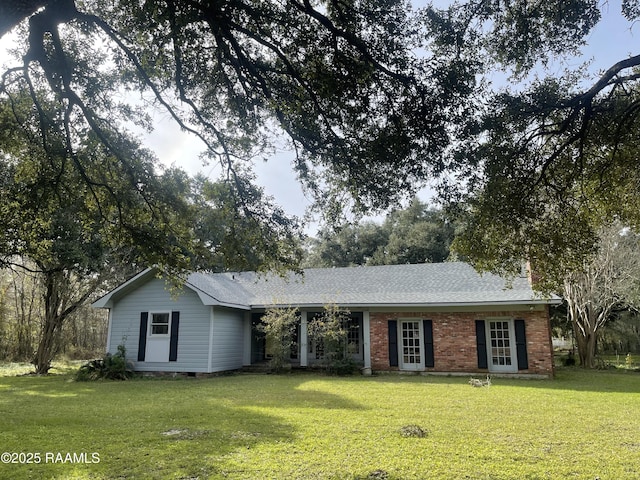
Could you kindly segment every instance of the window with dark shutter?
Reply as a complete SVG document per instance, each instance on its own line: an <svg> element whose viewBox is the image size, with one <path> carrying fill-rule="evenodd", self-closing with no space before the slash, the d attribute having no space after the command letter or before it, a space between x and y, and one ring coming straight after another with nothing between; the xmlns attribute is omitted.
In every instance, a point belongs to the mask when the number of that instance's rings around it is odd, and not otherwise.
<svg viewBox="0 0 640 480"><path fill-rule="evenodd" d="M424 342L425 360L424 358L426 368L431 368L435 366L434 357L433 327L433 323L432 320L423 320Z"/></svg>
<svg viewBox="0 0 640 480"><path fill-rule="evenodd" d="M398 367L398 360L397 321L395 320L388 320L388 329L389 351L389 365L392 367Z"/></svg>
<svg viewBox="0 0 640 480"><path fill-rule="evenodd" d="M145 360L146 347L147 331L148 318L149 314L148 312L141 312L140 321L139 337L138 350L138 355L137 360L141 362Z"/></svg>
<svg viewBox="0 0 640 480"><path fill-rule="evenodd" d="M164 336L169 335L170 313L166 312L154 313L156 312L150 314L150 336Z"/></svg>
<svg viewBox="0 0 640 480"><path fill-rule="evenodd" d="M485 320L476 320L476 331L477 349L478 369L488 369L488 363L486 341Z"/></svg>
<svg viewBox="0 0 640 480"><path fill-rule="evenodd" d="M525 370L529 368L528 363L527 344L526 340L526 336L525 321L522 319L515 319L514 322L515 332L516 346L517 360L518 370Z"/></svg>

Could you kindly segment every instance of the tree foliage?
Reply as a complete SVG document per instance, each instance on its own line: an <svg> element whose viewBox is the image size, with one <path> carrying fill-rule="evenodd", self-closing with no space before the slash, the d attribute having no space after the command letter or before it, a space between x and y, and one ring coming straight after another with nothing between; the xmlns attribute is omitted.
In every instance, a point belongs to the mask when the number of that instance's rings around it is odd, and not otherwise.
<svg viewBox="0 0 640 480"><path fill-rule="evenodd" d="M474 48L492 53L488 67L506 69L518 83L499 89L489 98L476 118L475 131L456 146L451 157L458 175L454 177L465 185L444 185L443 190L457 206L467 226L455 245L456 250L469 257L478 268L513 274L520 270L523 259L530 259L544 276L541 288L560 289L567 270L581 269L585 260L598 251L599 231L617 220L635 229L639 227L638 167L635 140L638 129L638 56L613 61L610 67L594 78L586 76L584 67L558 74L558 62L553 71L542 68L560 55L564 58L579 51L588 39L589 32L601 19L600 5L594 1L514 2L494 2L468 2L465 6L453 6L446 12L463 12L475 4L474 19L483 21L494 20L487 32L477 38ZM637 19L638 1L624 1L622 12L631 23ZM478 33L477 28L470 28L465 38L473 43L473 32Z"/></svg>
<svg viewBox="0 0 640 480"><path fill-rule="evenodd" d="M308 323L309 341L314 342L317 348L322 350L321 364L327 372L340 375L352 374L356 371L357 365L353 357L352 347L349 343L349 332L351 328L359 328L352 322L350 311L335 304L324 305L322 312L315 314Z"/></svg>
<svg viewBox="0 0 640 480"><path fill-rule="evenodd" d="M39 105L40 110L34 110L25 96L18 95L6 102L0 102L0 122L2 126L0 194L0 266L24 269L37 275L38 293L42 295L42 303L37 307L42 319L38 346L34 359L38 373L46 373L57 350L57 339L65 320L81 306L108 277L114 282L114 274L123 272L118 265L127 264L132 268L143 263L169 264L177 268L186 268L192 254L183 246L192 244L185 213L189 207L180 197L180 191L163 189L162 184L154 175L150 155L130 141L127 146L131 160L125 165L103 148L91 131L85 132L71 154L65 139L65 124L54 107L44 97Z"/></svg>
<svg viewBox="0 0 640 480"><path fill-rule="evenodd" d="M298 219L290 217L257 187L245 178L239 178L234 182L229 182L224 179L212 181L199 176L193 180L192 191L194 233L199 249L205 252L194 263L194 268L218 271L232 270L239 271L272 271L281 272L287 269L298 270L302 255L302 236Z"/></svg>
<svg viewBox="0 0 640 480"><path fill-rule="evenodd" d="M430 176L440 177L442 195L463 213L467 227L456 246L479 268L516 273L523 258L529 258L559 286L563 274L556 259L575 269L597 249L598 229L613 218L638 228L638 168L634 142L638 118L638 55L616 60L596 77L586 77L581 66L558 76L557 59L578 53L602 18L601 5L595 0L470 0L447 3L434 2L416 10L403 0L291 0L276 2L172 0L132 1L21 0L0 2L0 36L14 30L24 42L17 62L1 76L0 96L13 104L25 96L38 114L34 126L43 134L50 131L46 103L54 103L60 124L58 144L71 155L81 146L88 131L108 154L129 166L126 125L150 126L148 111L159 108L206 145L205 157L220 162L233 191L249 194L246 161L269 154L279 133L296 153L295 170L327 217L335 220L345 203L360 211L397 205ZM640 17L640 1L623 0L620 11L631 24ZM510 84L502 88L488 85L493 73L509 75ZM122 92L140 93L135 103Z"/></svg>
<svg viewBox="0 0 640 480"><path fill-rule="evenodd" d="M157 175L154 166L155 158L125 134L117 137L122 152L127 151L127 161L123 162L99 141L93 130L82 130L81 123L68 122L59 115L56 104L43 95L36 109L31 108L31 98L18 90L9 100L0 103L0 224L0 267L13 267L37 273L42 304L38 306L42 319L38 346L34 359L38 373L46 373L59 346L57 341L64 322L100 288L113 287L137 269L153 264L175 281L184 270L192 268L219 270L230 268L248 268L258 270L294 267L298 264L296 222L285 218L263 195L261 190L253 187L242 198L226 183L207 182L196 184L182 171L173 168ZM69 144L68 128L75 128L75 144Z"/></svg>
<svg viewBox="0 0 640 480"><path fill-rule="evenodd" d="M183 129L193 133L206 145L206 156L222 163L232 179L241 178L244 161L269 152L275 130L285 135L296 154L295 169L329 216L337 210L335 201L351 197L354 209L380 208L414 191L417 181L434 172L457 124L467 117L465 98L475 87L474 67L460 58L423 58L416 52L422 45L423 25L405 0L361 0L349 2L296 0L257 3L244 0L232 0L219 3L186 0L120 1L22 0L19 8L9 2L0 2L0 35L21 25L21 37L28 42L18 66L5 72L0 92L17 83L43 85L59 103L67 124L72 119L91 129L108 150L126 160L113 136L123 128L124 121L149 125L143 110L122 100L122 90L143 92L143 108L157 106L167 112ZM41 102L32 92L34 105Z"/></svg>
<svg viewBox="0 0 640 480"><path fill-rule="evenodd" d="M411 202L407 208L396 210L388 214L382 223L368 222L345 226L335 229L328 227L320 231L318 238L311 241L309 253L305 263L307 267L340 267L362 265L386 265L393 264L442 262L448 259L450 254L449 248L454 238L455 228L453 222L447 219L443 211L433 209L416 197Z"/></svg>

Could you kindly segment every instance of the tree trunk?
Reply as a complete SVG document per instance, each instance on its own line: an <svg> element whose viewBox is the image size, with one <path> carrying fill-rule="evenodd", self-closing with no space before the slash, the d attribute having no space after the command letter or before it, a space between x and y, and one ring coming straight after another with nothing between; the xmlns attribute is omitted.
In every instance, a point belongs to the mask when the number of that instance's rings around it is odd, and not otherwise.
<svg viewBox="0 0 640 480"><path fill-rule="evenodd" d="M56 353L56 338L61 322L58 318L46 316L44 320L42 335L33 363L35 367L35 373L39 375L46 375L51 367L51 363Z"/></svg>
<svg viewBox="0 0 640 480"><path fill-rule="evenodd" d="M574 330L580 363L583 368L593 368L595 364L596 343L597 333L589 331L583 332L580 328L576 328L576 325L574 321Z"/></svg>
<svg viewBox="0 0 640 480"><path fill-rule="evenodd" d="M46 6L49 2L49 0L0 0L0 38L15 27L21 22L35 13L39 8Z"/></svg>
<svg viewBox="0 0 640 480"><path fill-rule="evenodd" d="M568 308L568 314L572 324L577 346L580 364L584 368L594 368L597 342L597 338L601 329L604 325L615 302L615 296L600 298L594 301L595 296L594 292L598 290L595 285L594 276L584 274L580 276L575 276L570 279L565 279L564 294Z"/></svg>
<svg viewBox="0 0 640 480"><path fill-rule="evenodd" d="M44 317L42 327L42 333L36 354L33 363L36 369L36 374L47 374L51 367L51 363L57 352L58 346L58 337L64 321L85 302L93 290L93 287L89 287L77 297L72 290L79 287L74 285L68 272L60 271L47 271L42 273L44 282Z"/></svg>
<svg viewBox="0 0 640 480"><path fill-rule="evenodd" d="M33 361L37 375L46 375L51 367L51 362L56 354L55 350L56 336L63 319L60 313L62 305L62 298L60 294L61 283L64 275L60 272L43 272L44 282L44 303L45 307L42 328L42 332L36 355Z"/></svg>

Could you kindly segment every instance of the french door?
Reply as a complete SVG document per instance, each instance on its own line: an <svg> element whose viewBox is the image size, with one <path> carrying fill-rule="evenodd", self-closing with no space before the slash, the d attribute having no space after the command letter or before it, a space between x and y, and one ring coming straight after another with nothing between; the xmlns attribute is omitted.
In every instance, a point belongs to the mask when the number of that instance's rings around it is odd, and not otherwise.
<svg viewBox="0 0 640 480"><path fill-rule="evenodd" d="M401 348L400 363L401 370L424 370L424 351L422 325L422 320L401 320L399 323Z"/></svg>
<svg viewBox="0 0 640 480"><path fill-rule="evenodd" d="M489 370L499 372L512 372L517 371L517 365L515 357L515 346L512 321L508 320L489 320L487 325L489 340L488 350L489 362Z"/></svg>

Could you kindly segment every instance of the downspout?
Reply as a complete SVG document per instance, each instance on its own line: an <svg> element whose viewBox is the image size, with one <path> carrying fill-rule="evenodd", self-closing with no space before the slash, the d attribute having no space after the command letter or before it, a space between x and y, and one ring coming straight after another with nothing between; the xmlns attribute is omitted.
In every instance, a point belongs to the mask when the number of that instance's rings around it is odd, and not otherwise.
<svg viewBox="0 0 640 480"><path fill-rule="evenodd" d="M243 316L243 366L250 366L252 362L252 329L251 312L245 312Z"/></svg>
<svg viewBox="0 0 640 480"><path fill-rule="evenodd" d="M112 308L108 308L108 326L106 344L106 352L104 353L109 353L110 351L111 344L112 322Z"/></svg>

